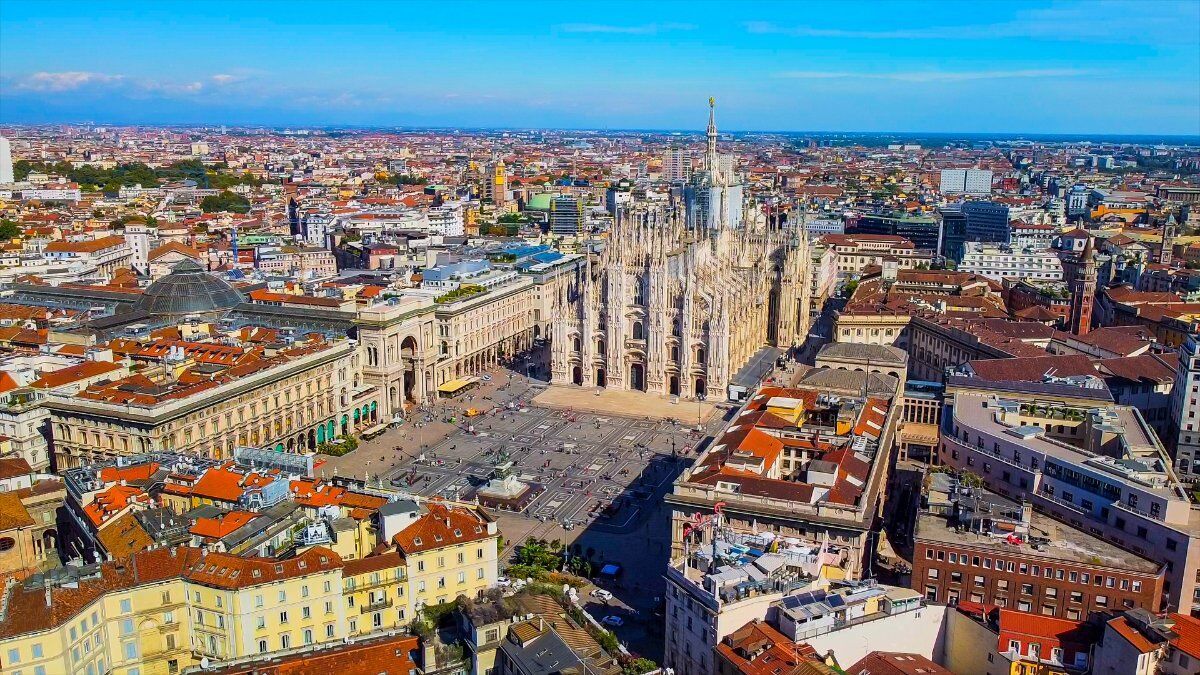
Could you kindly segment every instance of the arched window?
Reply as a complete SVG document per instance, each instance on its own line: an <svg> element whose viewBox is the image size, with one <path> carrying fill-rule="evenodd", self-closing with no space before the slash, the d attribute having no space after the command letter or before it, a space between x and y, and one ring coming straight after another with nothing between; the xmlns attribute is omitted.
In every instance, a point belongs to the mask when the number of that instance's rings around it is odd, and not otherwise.
<svg viewBox="0 0 1200 675"><path fill-rule="evenodd" d="M633 339L639 340L645 339L643 324L639 321L635 321L633 324Z"/></svg>

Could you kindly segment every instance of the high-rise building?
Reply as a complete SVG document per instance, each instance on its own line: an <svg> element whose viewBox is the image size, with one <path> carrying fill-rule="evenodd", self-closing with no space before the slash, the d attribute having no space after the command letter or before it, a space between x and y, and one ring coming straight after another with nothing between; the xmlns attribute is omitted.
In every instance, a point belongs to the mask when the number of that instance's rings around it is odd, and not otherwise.
<svg viewBox="0 0 1200 675"><path fill-rule="evenodd" d="M549 223L551 233L567 236L576 236L583 230L583 205L579 198L568 195L560 195L552 199L550 206Z"/></svg>
<svg viewBox="0 0 1200 675"><path fill-rule="evenodd" d="M14 176L13 163L11 155L11 144L7 138L0 137L0 184L11 183L15 181Z"/></svg>
<svg viewBox="0 0 1200 675"><path fill-rule="evenodd" d="M680 182L688 180L692 174L691 158L685 148L670 148L664 151L662 174L662 180L669 182Z"/></svg>
<svg viewBox="0 0 1200 675"><path fill-rule="evenodd" d="M940 193L945 194L961 194L984 195L990 194L993 174L991 170L973 169L943 169L940 173Z"/></svg>
<svg viewBox="0 0 1200 675"><path fill-rule="evenodd" d="M939 207L938 212L942 222L942 248L940 253L948 259L957 262L962 260L964 253L964 245L967 239L966 234L966 216L963 212L961 203Z"/></svg>
<svg viewBox="0 0 1200 675"><path fill-rule="evenodd" d="M965 227L965 241L1011 243L1011 229L1009 225L1009 210L1006 205L988 201L967 201L960 206L966 220Z"/></svg>

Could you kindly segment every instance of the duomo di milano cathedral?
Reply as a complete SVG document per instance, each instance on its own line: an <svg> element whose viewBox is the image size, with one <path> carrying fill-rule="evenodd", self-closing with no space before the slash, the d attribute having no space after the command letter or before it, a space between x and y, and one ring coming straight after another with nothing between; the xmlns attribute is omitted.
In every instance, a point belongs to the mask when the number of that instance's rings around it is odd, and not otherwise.
<svg viewBox="0 0 1200 675"><path fill-rule="evenodd" d="M802 226L783 227L770 224L760 210L745 200L731 157L718 154L713 102L711 98L705 166L686 188L684 204L635 204L619 211L605 248L562 289L556 302L552 344L552 382L720 400L729 396L733 376L766 346L784 349L803 343L808 331L808 242Z"/></svg>

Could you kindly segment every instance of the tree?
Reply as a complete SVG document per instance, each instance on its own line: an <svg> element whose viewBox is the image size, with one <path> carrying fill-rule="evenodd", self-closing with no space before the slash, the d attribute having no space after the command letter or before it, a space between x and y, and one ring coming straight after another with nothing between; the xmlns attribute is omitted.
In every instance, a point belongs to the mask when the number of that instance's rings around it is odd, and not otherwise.
<svg viewBox="0 0 1200 675"><path fill-rule="evenodd" d="M215 195L211 195L204 198L201 202L201 208L206 213L222 212L226 211L243 214L247 213L250 209L250 201L245 197L227 190Z"/></svg>
<svg viewBox="0 0 1200 675"><path fill-rule="evenodd" d="M654 670L659 666L653 661L642 657L638 657L623 665L622 669L623 675L643 675Z"/></svg>
<svg viewBox="0 0 1200 675"><path fill-rule="evenodd" d="M22 233L21 227L14 221L8 219L0 220L0 240L7 241L21 237Z"/></svg>

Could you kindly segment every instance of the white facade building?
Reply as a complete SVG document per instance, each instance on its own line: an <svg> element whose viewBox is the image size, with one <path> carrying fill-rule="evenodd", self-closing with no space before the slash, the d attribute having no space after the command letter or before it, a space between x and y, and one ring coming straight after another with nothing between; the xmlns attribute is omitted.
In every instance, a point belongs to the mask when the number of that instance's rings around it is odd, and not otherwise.
<svg viewBox="0 0 1200 675"><path fill-rule="evenodd" d="M972 169L941 169L940 188L941 194L962 194L983 195L990 194L993 174L992 170Z"/></svg>
<svg viewBox="0 0 1200 675"><path fill-rule="evenodd" d="M463 210L463 205L460 201L445 202L442 206L431 207L428 212L428 220L431 233L447 236L463 236L465 232Z"/></svg>
<svg viewBox="0 0 1200 675"><path fill-rule="evenodd" d="M13 162L11 154L11 144L7 138L0 137L0 184L4 184L13 183L15 179L14 175Z"/></svg>
<svg viewBox="0 0 1200 675"><path fill-rule="evenodd" d="M998 281L1008 278L1025 278L1043 281L1061 281L1063 277L1063 270L1060 259L1053 250L1045 248L1015 248L983 242L966 242L964 246L964 256L958 267L959 271L970 272Z"/></svg>

